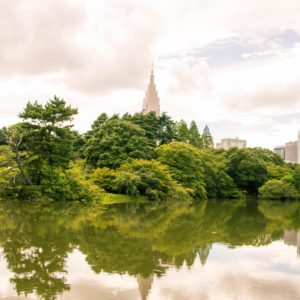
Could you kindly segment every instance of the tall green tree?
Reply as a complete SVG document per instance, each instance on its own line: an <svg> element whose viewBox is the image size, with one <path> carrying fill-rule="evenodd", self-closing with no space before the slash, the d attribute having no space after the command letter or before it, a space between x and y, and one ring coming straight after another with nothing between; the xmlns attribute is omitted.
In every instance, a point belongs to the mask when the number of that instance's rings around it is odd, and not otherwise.
<svg viewBox="0 0 300 300"><path fill-rule="evenodd" d="M173 142L168 144L160 146L156 150L157 156L158 154L158 159L162 164L167 165L172 174L174 179L185 187L191 189L193 193L196 197L201 199L205 199L207 195L206 193L205 186L203 161L202 156L198 149L190 145L188 145L182 142Z"/></svg>
<svg viewBox="0 0 300 300"><path fill-rule="evenodd" d="M133 115L125 114L123 117L123 119L137 125L142 128L145 132L145 135L149 140L152 144L154 146L158 143L160 130L160 121L159 117L156 116L154 112L150 112L146 114L141 113L137 113Z"/></svg>
<svg viewBox="0 0 300 300"><path fill-rule="evenodd" d="M88 140L105 122L110 119L106 113L101 113L92 124L91 126L91 130L87 131L84 136L85 136L85 139Z"/></svg>
<svg viewBox="0 0 300 300"><path fill-rule="evenodd" d="M97 131L105 122L106 121L109 119L108 115L105 113L101 113L93 123L92 126L91 125L93 131Z"/></svg>
<svg viewBox="0 0 300 300"><path fill-rule="evenodd" d="M106 121L92 137L88 141L86 146L85 153L87 163L93 166L115 168L119 167L123 163L138 158L149 159L153 157L153 145L147 138L144 130L140 126L124 120L112 119L113 120Z"/></svg>
<svg viewBox="0 0 300 300"><path fill-rule="evenodd" d="M83 151L84 153L84 149L86 142L86 137L82 134L77 131L73 131L73 142L74 158L84 158Z"/></svg>
<svg viewBox="0 0 300 300"><path fill-rule="evenodd" d="M200 148L201 148L202 143L201 136L198 129L196 122L193 120L191 123L189 130L189 143L195 147Z"/></svg>
<svg viewBox="0 0 300 300"><path fill-rule="evenodd" d="M204 128L202 136L202 148L205 149L212 148L214 145L213 139L208 126L206 125Z"/></svg>
<svg viewBox="0 0 300 300"><path fill-rule="evenodd" d="M178 140L185 143L188 143L189 141L190 136L189 131L187 124L184 120L181 120L177 125L177 132Z"/></svg>
<svg viewBox="0 0 300 300"><path fill-rule="evenodd" d="M146 137L155 145L160 145L169 143L177 139L176 130L176 126L175 122L171 118L171 117L164 113L159 117L156 116L154 112L150 112L146 114L142 113L137 113L132 116L128 114L123 115L123 119L131 122L138 125L145 130Z"/></svg>
<svg viewBox="0 0 300 300"><path fill-rule="evenodd" d="M67 168L73 154L73 134L71 130L72 127L71 122L74 116L78 113L77 109L68 106L64 100L54 96L54 98L49 100L45 105L40 104L36 101L32 103L30 101L19 115L19 117L24 121L21 123L24 133L24 147L30 156L30 166L35 183L39 184L43 172L43 168Z"/></svg>
<svg viewBox="0 0 300 300"><path fill-rule="evenodd" d="M253 194L257 193L259 188L267 181L268 177L268 172L267 167L263 160L259 158L255 155L249 149L245 149L231 148L226 153L227 161L227 173L231 176L238 187L245 190L249 193Z"/></svg>
<svg viewBox="0 0 300 300"><path fill-rule="evenodd" d="M159 140L159 145L167 144L172 142L176 140L178 140L176 130L176 123L172 120L170 116L169 116L165 113L163 113L159 118Z"/></svg>

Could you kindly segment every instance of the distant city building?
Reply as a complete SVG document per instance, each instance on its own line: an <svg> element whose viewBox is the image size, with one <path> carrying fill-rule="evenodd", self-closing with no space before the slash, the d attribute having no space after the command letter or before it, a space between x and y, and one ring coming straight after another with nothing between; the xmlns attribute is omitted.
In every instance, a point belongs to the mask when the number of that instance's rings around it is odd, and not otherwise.
<svg viewBox="0 0 300 300"><path fill-rule="evenodd" d="M155 82L154 84L154 80L153 65L152 68L150 78L150 82L147 88L147 89L143 103L142 112L144 113L155 112L156 116L159 116L160 114L160 100L158 96L158 91L157 93Z"/></svg>
<svg viewBox="0 0 300 300"><path fill-rule="evenodd" d="M282 159L285 159L285 146L282 145L274 147L273 151L279 155L280 155Z"/></svg>
<svg viewBox="0 0 300 300"><path fill-rule="evenodd" d="M295 142L289 142L285 144L285 161L295 163L299 162L298 161L298 141L293 141Z"/></svg>
<svg viewBox="0 0 300 300"><path fill-rule="evenodd" d="M246 147L246 140L241 140L238 138L232 139L234 138L224 138L226 139L221 139L221 142L216 145L217 148L222 148L226 150L227 150L231 148L236 147L241 149Z"/></svg>

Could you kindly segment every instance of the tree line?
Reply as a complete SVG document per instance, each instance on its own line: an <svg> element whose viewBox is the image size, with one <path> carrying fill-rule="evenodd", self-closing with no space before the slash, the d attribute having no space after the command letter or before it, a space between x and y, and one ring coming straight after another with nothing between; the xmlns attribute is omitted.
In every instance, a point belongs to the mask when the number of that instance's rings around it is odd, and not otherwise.
<svg viewBox="0 0 300 300"><path fill-rule="evenodd" d="M125 194L137 197L144 196L151 200L160 200L172 198L188 199L193 198L201 199L214 198L239 198L248 194L259 195L264 198L287 199L299 199L300 187L300 169L298 165L286 164L278 155L267 149L257 148L238 149L234 148L227 151L213 148L213 139L207 125L201 134L196 123L192 121L189 127L185 121L175 122L165 113L158 117L153 113L144 114L140 113L109 116L104 112L93 122L90 130L83 134L73 130L72 120L79 110L70 106L62 99L55 96L44 105L37 102L29 102L19 116L21 122L0 130L0 194L4 197L37 199L44 198L59 200L87 200L102 199L105 193Z"/></svg>

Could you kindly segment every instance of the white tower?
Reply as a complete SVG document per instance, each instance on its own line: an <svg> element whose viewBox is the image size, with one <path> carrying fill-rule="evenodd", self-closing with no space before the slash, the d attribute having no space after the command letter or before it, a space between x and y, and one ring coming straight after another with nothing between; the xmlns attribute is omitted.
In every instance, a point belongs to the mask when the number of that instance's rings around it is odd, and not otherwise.
<svg viewBox="0 0 300 300"><path fill-rule="evenodd" d="M160 114L160 102L154 81L153 65L152 63L152 68L150 78L150 82L148 85L148 86L143 103L142 112L144 113L155 112L156 116L159 116Z"/></svg>

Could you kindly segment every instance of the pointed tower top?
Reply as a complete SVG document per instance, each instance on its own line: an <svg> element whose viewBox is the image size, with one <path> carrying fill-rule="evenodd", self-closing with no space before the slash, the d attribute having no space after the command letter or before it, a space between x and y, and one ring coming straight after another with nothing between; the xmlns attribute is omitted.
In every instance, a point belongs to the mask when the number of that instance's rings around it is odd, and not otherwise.
<svg viewBox="0 0 300 300"><path fill-rule="evenodd" d="M160 102L154 81L153 62L152 60L152 65L150 77L150 81L148 85L145 97L143 103L142 112L147 113L151 112L155 112L156 116L159 116L160 114Z"/></svg>

